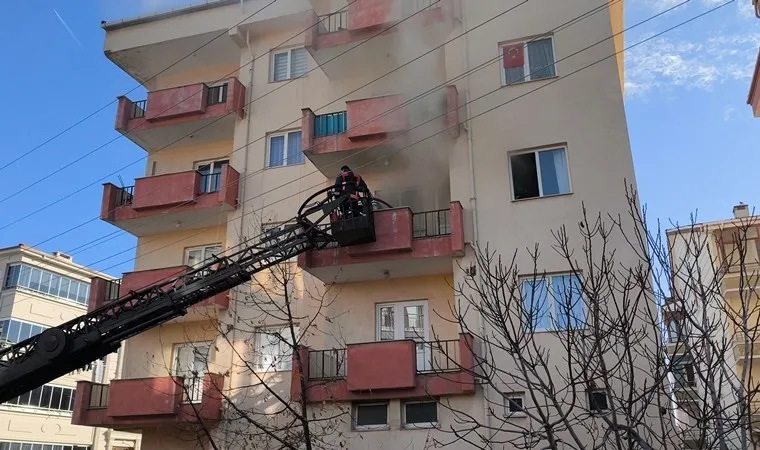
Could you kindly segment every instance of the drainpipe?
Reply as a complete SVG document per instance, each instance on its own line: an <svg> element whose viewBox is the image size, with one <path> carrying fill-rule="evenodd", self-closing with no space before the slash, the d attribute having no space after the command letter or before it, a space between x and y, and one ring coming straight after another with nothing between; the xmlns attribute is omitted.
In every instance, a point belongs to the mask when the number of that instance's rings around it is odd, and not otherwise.
<svg viewBox="0 0 760 450"><path fill-rule="evenodd" d="M468 75L464 78L465 88L465 104L467 119L465 130L467 133L467 144L469 177L470 185L470 204L473 228L473 242L470 243L474 251L479 241L479 232L477 210L477 202L475 174L474 154L472 140L472 123L469 121L472 116L470 101L470 76ZM463 36L463 42L462 51L465 70L470 70L469 51L469 34L466 19L466 15L464 2L460 2L460 12ZM484 418L488 432L488 448L492 448L493 434L491 413L486 399L488 396L488 385L483 385L483 410ZM482 314L478 314L478 327L482 338L486 336L486 329L485 321ZM487 365L488 352L481 345L482 359Z"/></svg>

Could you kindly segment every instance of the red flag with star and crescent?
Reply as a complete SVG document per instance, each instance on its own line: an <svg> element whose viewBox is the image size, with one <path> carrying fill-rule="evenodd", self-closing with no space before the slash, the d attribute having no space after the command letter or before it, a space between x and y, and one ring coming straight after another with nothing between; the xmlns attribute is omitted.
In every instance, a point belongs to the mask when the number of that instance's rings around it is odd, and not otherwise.
<svg viewBox="0 0 760 450"><path fill-rule="evenodd" d="M521 67L523 67L524 63L524 49L523 44L514 44L516 45L506 46L503 49L504 67L507 69Z"/></svg>

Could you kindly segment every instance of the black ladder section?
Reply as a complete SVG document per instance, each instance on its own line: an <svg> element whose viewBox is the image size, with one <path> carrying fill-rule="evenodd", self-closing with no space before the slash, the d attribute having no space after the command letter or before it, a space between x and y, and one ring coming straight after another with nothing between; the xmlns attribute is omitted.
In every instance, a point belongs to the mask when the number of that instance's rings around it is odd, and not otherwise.
<svg viewBox="0 0 760 450"><path fill-rule="evenodd" d="M0 403L3 403L84 366L117 350L124 340L186 314L189 307L250 280L255 274L307 251L322 249L334 243L340 246L371 242L375 240L372 199L368 193L359 193L359 199L352 199L347 195L333 195L331 187L315 193L304 202L294 220L254 243L247 243L243 249L232 255L221 257L203 266L166 281L129 294L98 309L4 349L0 350Z"/></svg>

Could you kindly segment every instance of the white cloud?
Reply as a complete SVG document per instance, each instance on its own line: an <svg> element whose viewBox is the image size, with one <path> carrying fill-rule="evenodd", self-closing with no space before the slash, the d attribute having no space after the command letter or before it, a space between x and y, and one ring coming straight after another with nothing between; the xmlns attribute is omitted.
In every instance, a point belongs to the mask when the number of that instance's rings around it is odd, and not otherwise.
<svg viewBox="0 0 760 450"><path fill-rule="evenodd" d="M726 121L730 121L733 115L737 108L733 105L729 105L724 108L723 120Z"/></svg>
<svg viewBox="0 0 760 450"><path fill-rule="evenodd" d="M634 3L642 6L647 10L653 13L659 13L686 1L687 0L638 0ZM671 12L674 13L683 12L693 4L703 7L713 8L727 2L728 0L690 0L680 7ZM737 15L741 18L755 18L754 9L750 0L736 0L735 4Z"/></svg>
<svg viewBox="0 0 760 450"><path fill-rule="evenodd" d="M627 94L631 96L642 95L656 89L667 90L674 87L693 88L709 90L715 85L728 81L749 80L753 72L760 40L760 33L748 33L732 35L715 35L701 42L681 40L672 40L662 37L655 38L626 52L626 84Z"/></svg>

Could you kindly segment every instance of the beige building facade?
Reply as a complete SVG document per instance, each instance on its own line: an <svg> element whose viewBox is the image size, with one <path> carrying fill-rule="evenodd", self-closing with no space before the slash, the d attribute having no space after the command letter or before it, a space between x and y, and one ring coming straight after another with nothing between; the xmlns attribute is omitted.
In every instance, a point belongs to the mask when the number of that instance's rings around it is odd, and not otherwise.
<svg viewBox="0 0 760 450"><path fill-rule="evenodd" d="M0 272L3 276L0 294L0 346L20 342L48 328L70 320L87 312L91 277L103 275L73 262L70 256L60 253L48 254L24 245L0 249ZM117 366L121 364L121 354L113 354L86 367L54 380L24 395L0 405L0 447L4 450L103 450L117 448L139 448L140 435L130 433L115 433L107 429L73 425L71 421L77 380L105 382L117 376Z"/></svg>
<svg viewBox="0 0 760 450"><path fill-rule="evenodd" d="M478 316L461 312L462 300L453 287L461 284L479 246L495 250L531 273L532 261L527 249L537 242L544 248L539 270L573 279L565 260L551 251L558 226L577 227L584 206L594 214L626 214L626 183L636 185L623 101L623 1L489 1L295 0L270 3L262 0L221 0L150 16L104 24L106 56L147 88L147 100L120 97L115 128L147 152L146 174L131 186L104 185L102 219L139 237L134 271L123 275L120 288L145 286L226 253L291 219L313 193L330 185L344 164L351 166L386 205L375 212L376 242L358 249L334 248L308 251L285 264L289 279L287 295L277 290L276 275L260 275L254 284L236 288L188 311L188 315L129 339L124 345L125 361L121 377L108 385L81 384L82 410L75 412L75 422L141 432L144 449L213 448L212 441L234 448L277 442L242 417L288 417L286 405L301 398L318 417L337 417L322 435L333 446L346 439L348 448L421 448L433 438L445 441L459 411L489 428L517 405L531 406L531 398L505 384L484 385L472 365L483 344L465 329L482 330ZM300 369L278 340L293 328L303 347ZM616 259L632 267L639 259L621 236L615 233ZM540 345L558 348L548 328L541 329ZM92 402L91 397L108 388L108 401ZM208 391L222 385L223 400ZM451 363L438 373L433 366L443 361ZM470 448L459 439L453 448Z"/></svg>

